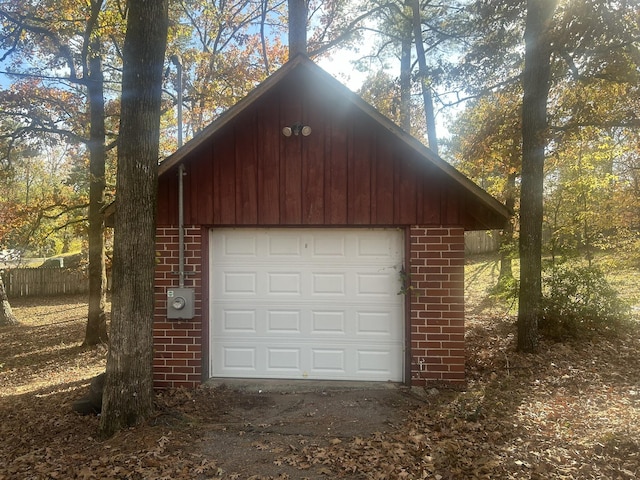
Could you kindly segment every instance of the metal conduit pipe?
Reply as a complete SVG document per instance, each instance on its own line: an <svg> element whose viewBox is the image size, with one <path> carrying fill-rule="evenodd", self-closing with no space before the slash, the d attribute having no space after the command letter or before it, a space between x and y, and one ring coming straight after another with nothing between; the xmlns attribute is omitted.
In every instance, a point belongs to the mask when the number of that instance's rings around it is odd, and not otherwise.
<svg viewBox="0 0 640 480"><path fill-rule="evenodd" d="M179 243L178 247L179 251L179 268L178 272L179 278L179 287L184 288L185 273L184 260L184 198L183 191L184 185L183 178L185 174L184 164L180 164L178 172L178 223ZM183 140L182 135L182 69L181 59L179 55L172 55L171 60L177 69L177 106L178 148L182 147Z"/></svg>

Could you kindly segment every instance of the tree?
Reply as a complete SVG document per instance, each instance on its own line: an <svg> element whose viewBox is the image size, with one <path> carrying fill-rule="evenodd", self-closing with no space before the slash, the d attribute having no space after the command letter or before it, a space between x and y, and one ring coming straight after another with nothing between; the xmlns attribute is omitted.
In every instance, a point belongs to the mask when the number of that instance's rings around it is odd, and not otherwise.
<svg viewBox="0 0 640 480"><path fill-rule="evenodd" d="M420 9L419 0L410 0L411 10L412 10L413 32L418 63L418 78L419 76L423 100L425 114L428 143L429 148L437 154L438 152L438 143L436 131L434 107L428 78L426 55L423 42L422 31L422 19Z"/></svg>
<svg viewBox="0 0 640 480"><path fill-rule="evenodd" d="M86 81L90 115L90 130L88 146L90 159L89 166L88 248L89 264L89 292L87 325L83 345L89 346L108 342L105 307L106 303L106 284L105 245L103 209L105 202L105 191L106 187L105 168L107 154L105 143L105 119L104 78L102 66L101 38L97 31L103 0L92 0L89 20L86 27L89 34L85 36L84 59L83 68Z"/></svg>
<svg viewBox="0 0 640 480"><path fill-rule="evenodd" d="M551 53L550 28L557 0L528 0L525 33L525 63L522 78L523 97L522 114L522 162L520 208L520 282L517 345L518 351L533 352L537 349L538 337L538 322L541 312L542 290L541 272L544 168L545 149L548 136L547 127L547 105L551 76Z"/></svg>
<svg viewBox="0 0 640 480"><path fill-rule="evenodd" d="M89 187L87 232L89 256L89 304L84 345L93 345L107 341L107 333L105 307L106 301L106 278L104 232L102 209L104 205L106 183L105 170L107 151L105 144L105 83L102 60L104 54L101 39L105 32L100 20L109 14L112 29L108 37L115 40L117 36L118 13L103 9L104 0L92 0L83 7L76 2L41 2L37 5L25 3L3 2L0 6L0 16L8 27L0 40L8 49L3 59L14 57L13 72L21 74L9 93L24 90L46 98L46 103L54 108L23 108L33 97L28 94L21 98L14 95L7 96L13 109L6 108L4 114L23 117L23 121L12 134L14 138L41 137L58 138L87 150L89 158L89 171L85 173ZM84 201L79 207L86 208Z"/></svg>
<svg viewBox="0 0 640 480"><path fill-rule="evenodd" d="M549 228L551 254L554 261L559 255L572 256L582 255L591 266L597 249L615 246L627 238L634 225L634 196L632 178L621 163L631 153L626 145L619 142L605 130L594 127L584 127L564 134L568 140L557 145L548 161L548 172L545 184L545 222Z"/></svg>
<svg viewBox="0 0 640 480"><path fill-rule="evenodd" d="M523 162L521 174L520 231L521 273L518 347L524 351L534 350L536 345L541 279L542 229L545 197L556 200L568 197L556 189L543 189L546 157L563 162L561 168L548 171L550 185L577 192L584 201L593 187L585 188L586 158L580 144L593 152L606 149L611 138L630 142L638 125L638 48L639 31L637 2L620 2L613 0L578 0L569 2L476 0L469 8L476 35L468 34L469 47L462 57L463 63L455 70L463 84L459 87L471 96L490 96L509 88L519 79L526 88L523 98ZM574 227L572 235L593 238L595 232L591 221L595 207L583 201L580 211L574 209L572 213L582 218L580 231ZM572 182L558 182L559 171L566 180L573 167L579 168L582 161L582 174ZM601 169L595 185L610 188L614 184ZM633 175L628 168L624 181L632 182ZM521 37L525 38L524 59L522 55ZM626 209L634 203L627 196ZM556 205L547 212L560 212ZM599 195L598 202L610 197ZM585 144L585 135L591 136Z"/></svg>
<svg viewBox="0 0 640 480"><path fill-rule="evenodd" d="M457 118L450 129L452 136L449 152L453 157L456 167L505 204L510 211L515 211L519 194L518 185L522 155L521 143L521 105L522 95L519 88L504 88L497 92L491 93L470 101L466 108ZM498 279L498 288L509 287L513 284L512 258L515 252L515 243L514 218L505 227L500 238L500 271Z"/></svg>
<svg viewBox="0 0 640 480"><path fill-rule="evenodd" d="M123 68L118 167L116 186L118 193L115 218L111 336L107 363L100 430L103 435L109 436L122 428L138 424L150 415L153 409L153 379L152 374L155 252L155 221L157 190L157 167L159 148L163 64L168 32L168 0L129 0L128 5L126 35L123 50Z"/></svg>
<svg viewBox="0 0 640 480"><path fill-rule="evenodd" d="M239 0L231 2L213 2L206 0L181 0L170 4L170 15L175 26L171 28L168 49L171 53L179 54L182 62L184 115L185 140L193 136L221 113L233 105L265 78L272 68L281 65L287 58L287 49L280 41L279 35L286 29L282 23L284 1L252 0ZM175 147L174 141L161 153L170 155ZM264 33L265 25L269 28L268 35ZM173 117L170 121L173 127L176 121Z"/></svg>
<svg viewBox="0 0 640 480"><path fill-rule="evenodd" d="M0 275L0 326L15 325L19 323L17 319L14 315L7 296L5 287L2 275Z"/></svg>
<svg viewBox="0 0 640 480"><path fill-rule="evenodd" d="M289 57L291 58L298 54L307 55L307 18L308 14L307 9L307 0L288 0L288 7L289 18L288 22L289 28Z"/></svg>

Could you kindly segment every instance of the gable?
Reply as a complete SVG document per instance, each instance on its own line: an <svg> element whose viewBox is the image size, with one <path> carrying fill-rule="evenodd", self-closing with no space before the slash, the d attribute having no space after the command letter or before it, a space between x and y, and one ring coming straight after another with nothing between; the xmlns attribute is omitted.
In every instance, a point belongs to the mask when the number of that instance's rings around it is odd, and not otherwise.
<svg viewBox="0 0 640 480"><path fill-rule="evenodd" d="M182 162L185 166L185 223L204 225L461 225L468 229L502 228L509 213L503 206L412 137L408 135L307 59L297 57L236 106L222 116L181 149L160 165L158 224L174 224L177 217L177 167ZM281 129L298 122L311 128L311 135L284 136Z"/></svg>

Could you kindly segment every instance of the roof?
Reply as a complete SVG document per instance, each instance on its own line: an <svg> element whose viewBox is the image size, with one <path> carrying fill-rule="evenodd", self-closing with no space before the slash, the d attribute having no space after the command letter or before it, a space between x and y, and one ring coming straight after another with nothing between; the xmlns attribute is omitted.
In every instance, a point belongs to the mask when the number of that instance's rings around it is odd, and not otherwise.
<svg viewBox="0 0 640 480"><path fill-rule="evenodd" d="M456 182L468 192L479 202L506 220L511 216L511 212L501 203L410 134L406 132L392 121L377 110L304 55L298 55L289 61L270 76L245 97L202 130L182 147L160 163L158 172L159 177L187 158L193 152L209 140L217 132L232 121L270 91L296 69L305 69L311 74L319 78L327 88L331 89L333 94L339 95L391 133L425 160L439 169Z"/></svg>

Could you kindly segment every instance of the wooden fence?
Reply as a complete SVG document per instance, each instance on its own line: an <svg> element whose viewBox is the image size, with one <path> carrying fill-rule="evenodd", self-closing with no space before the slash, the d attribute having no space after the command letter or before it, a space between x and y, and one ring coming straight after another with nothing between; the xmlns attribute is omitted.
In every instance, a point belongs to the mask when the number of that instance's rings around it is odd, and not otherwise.
<svg viewBox="0 0 640 480"><path fill-rule="evenodd" d="M55 268L17 268L5 270L2 274L8 298L9 297L43 296L52 295L75 294L88 292L88 275L84 272L75 270L53 267Z"/></svg>
<svg viewBox="0 0 640 480"><path fill-rule="evenodd" d="M465 254L476 254L497 252L500 246L500 230L494 230L492 231L475 231L465 232Z"/></svg>
<svg viewBox="0 0 640 480"><path fill-rule="evenodd" d="M22 297L87 293L89 289L87 272L63 268L51 268L14 268L5 270L2 274L8 297ZM484 231L465 232L465 254L474 254L496 252L499 247L499 231L488 232ZM111 288L111 279L109 274L107 288Z"/></svg>

